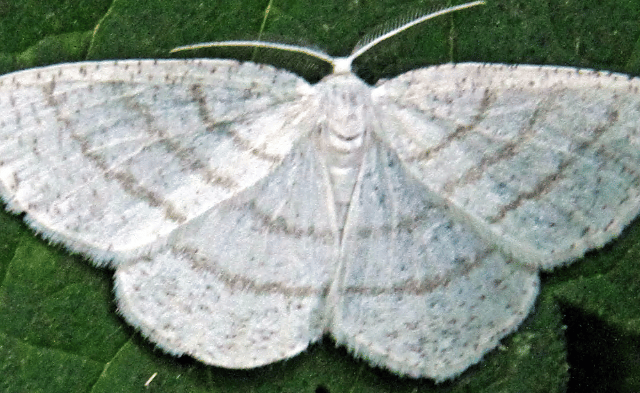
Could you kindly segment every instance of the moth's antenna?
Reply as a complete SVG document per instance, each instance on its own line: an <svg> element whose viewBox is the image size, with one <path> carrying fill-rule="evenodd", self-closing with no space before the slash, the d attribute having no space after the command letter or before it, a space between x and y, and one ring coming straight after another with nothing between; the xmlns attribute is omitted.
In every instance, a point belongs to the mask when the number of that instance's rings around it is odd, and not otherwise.
<svg viewBox="0 0 640 393"><path fill-rule="evenodd" d="M484 4L486 1L480 0L451 7L424 15L389 31L367 42L361 46L357 45L351 55L347 57L333 57L321 51L299 46L286 44L267 42L257 40L253 41L227 41L209 42L183 46L172 49L169 53L175 53L179 51L190 50L214 47L247 47L276 49L286 51L299 53L314 57L333 65L333 73L350 73L353 60L381 42L409 28L432 18L456 11Z"/></svg>
<svg viewBox="0 0 640 393"><path fill-rule="evenodd" d="M347 58L353 60L367 51L379 43L407 29L432 18L452 12L485 4L485 1L481 0L450 7L424 15L385 33L361 45L359 44L355 46L353 53Z"/></svg>
<svg viewBox="0 0 640 393"><path fill-rule="evenodd" d="M331 64L334 64L334 58L321 51L294 45L268 42L262 41L220 41L216 42L209 42L183 46L172 49L169 53L174 53L185 50L190 50L214 47L252 47L274 49L305 54L319 59Z"/></svg>

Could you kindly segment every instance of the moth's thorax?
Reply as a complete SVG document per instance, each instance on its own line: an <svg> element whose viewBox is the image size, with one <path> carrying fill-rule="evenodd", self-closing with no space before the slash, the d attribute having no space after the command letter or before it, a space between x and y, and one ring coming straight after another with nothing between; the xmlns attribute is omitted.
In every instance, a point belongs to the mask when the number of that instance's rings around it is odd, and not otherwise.
<svg viewBox="0 0 640 393"><path fill-rule="evenodd" d="M326 154L329 162L340 166L353 166L359 163L364 147L366 133L373 120L373 113L370 87L353 74L343 74L337 75L331 74L316 85L318 92L318 109L322 113L319 123L319 130L322 147Z"/></svg>
<svg viewBox="0 0 640 393"><path fill-rule="evenodd" d="M318 143L331 179L335 203L339 212L345 209L351 198L368 140L367 134L374 120L370 87L353 74L332 74L324 79L316 86L318 90L318 107L322 114L319 124ZM338 214L338 221L343 216L344 212Z"/></svg>

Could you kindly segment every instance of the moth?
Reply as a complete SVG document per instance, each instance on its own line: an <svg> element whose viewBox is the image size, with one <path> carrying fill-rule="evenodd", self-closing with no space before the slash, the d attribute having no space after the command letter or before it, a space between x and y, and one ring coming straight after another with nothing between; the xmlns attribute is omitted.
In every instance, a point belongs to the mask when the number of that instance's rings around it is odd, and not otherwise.
<svg viewBox="0 0 640 393"><path fill-rule="evenodd" d="M21 71L0 77L0 195L11 213L24 213L26 222L42 236L88 257L95 265L114 267L118 310L131 325L169 354L189 355L205 363L228 368L252 368L295 356L327 333L357 355L402 375L447 380L463 372L519 326L533 308L539 288L539 272L573 261L613 239L640 212L639 80L625 75L558 67L467 63L421 68L369 86L351 72L352 61L382 40L442 13L482 4L474 2L424 16L358 46L348 58L335 58L311 49L261 42L222 42L203 45L254 45L310 54L333 64L333 73L314 85L291 73L265 65L229 60L145 60L71 63Z"/></svg>

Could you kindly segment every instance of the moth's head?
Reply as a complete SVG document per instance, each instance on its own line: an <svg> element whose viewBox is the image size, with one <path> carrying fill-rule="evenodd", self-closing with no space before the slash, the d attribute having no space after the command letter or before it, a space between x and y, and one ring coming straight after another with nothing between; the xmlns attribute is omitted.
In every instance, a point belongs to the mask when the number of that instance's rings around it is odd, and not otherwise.
<svg viewBox="0 0 640 393"><path fill-rule="evenodd" d="M333 68L333 75L348 74L352 74L352 63L355 58L349 57L339 57L333 58L332 62Z"/></svg>

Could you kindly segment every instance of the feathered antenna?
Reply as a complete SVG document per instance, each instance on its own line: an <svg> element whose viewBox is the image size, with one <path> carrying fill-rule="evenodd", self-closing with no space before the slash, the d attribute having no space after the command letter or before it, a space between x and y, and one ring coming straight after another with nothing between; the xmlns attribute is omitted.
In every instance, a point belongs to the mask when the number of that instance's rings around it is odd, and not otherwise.
<svg viewBox="0 0 640 393"><path fill-rule="evenodd" d="M333 66L333 73L350 73L352 62L358 57L379 43L407 29L432 18L456 11L484 4L486 3L482 0L446 8L417 17L408 22L404 23L398 22L387 28L379 34L375 35L368 35L357 43L351 54L347 57L333 57L321 51L305 47L293 45L260 41L223 41L202 43L178 47L171 50L171 53L185 50L189 50L213 47L247 47L277 49L285 51L301 53L325 61Z"/></svg>
<svg viewBox="0 0 640 393"><path fill-rule="evenodd" d="M367 35L357 43L349 57L353 60L361 55L379 43L407 29L432 18L456 11L484 4L486 3L482 0L464 4L443 9L416 17L408 22L399 21L394 23L386 28L385 31L375 35Z"/></svg>

